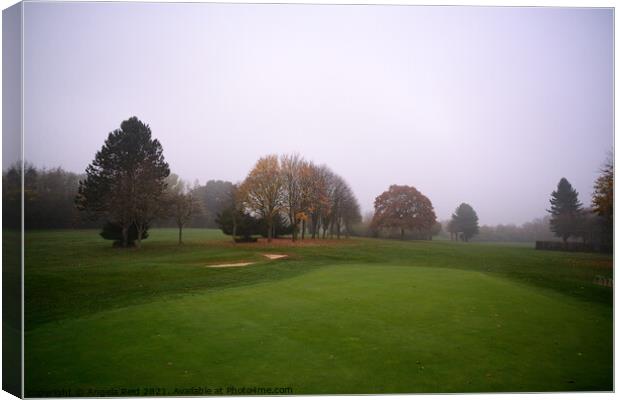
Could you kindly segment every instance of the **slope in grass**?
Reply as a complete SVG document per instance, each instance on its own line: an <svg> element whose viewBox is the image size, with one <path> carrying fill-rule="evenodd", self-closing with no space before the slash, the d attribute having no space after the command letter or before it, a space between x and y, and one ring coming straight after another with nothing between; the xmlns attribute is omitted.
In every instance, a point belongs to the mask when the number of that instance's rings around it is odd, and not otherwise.
<svg viewBox="0 0 620 400"><path fill-rule="evenodd" d="M177 231L173 229L154 229L142 249L125 250L112 248L110 242L102 240L95 230L76 231L30 232L26 233L25 310L26 329L30 330L41 324L82 316L114 308L160 300L164 297L286 279L332 264L361 264L422 266L479 271L567 294L573 297L608 305L612 304L612 290L594 283L597 276L612 277L612 257L602 255L537 251L533 249L502 245L466 244L450 242L408 242L366 239L321 241L321 245L306 245L281 247L249 244L234 246L219 230L189 229L184 233L185 245L176 244ZM243 262L256 262L260 268L204 268L205 265ZM289 259L268 262L262 254L288 253Z"/></svg>
<svg viewBox="0 0 620 400"><path fill-rule="evenodd" d="M133 387L160 387L173 394L174 390L195 386L215 388L240 387L291 387L294 393L353 393L612 390L612 309L608 306L475 271L365 263L329 264L301 275L214 291L199 291L176 298L166 297L146 303L38 325L26 334L26 389L30 391L70 388L79 390Z"/></svg>

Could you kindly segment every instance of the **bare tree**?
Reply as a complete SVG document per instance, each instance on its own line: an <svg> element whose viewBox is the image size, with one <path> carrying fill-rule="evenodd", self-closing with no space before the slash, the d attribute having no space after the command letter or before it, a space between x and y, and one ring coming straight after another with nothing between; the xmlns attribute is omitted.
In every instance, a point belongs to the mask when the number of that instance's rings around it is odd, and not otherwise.
<svg viewBox="0 0 620 400"><path fill-rule="evenodd" d="M304 190L302 179L302 175L307 163L304 159L297 154L283 155L281 158L280 167L281 177L284 194L283 199L283 205L290 224L292 228L292 242L297 240L299 224L303 212Z"/></svg>
<svg viewBox="0 0 620 400"><path fill-rule="evenodd" d="M339 240L344 228L347 238L351 231L351 226L361 220L360 208L351 188L343 178L336 174L332 174L330 181L330 204L329 223L330 236L336 236Z"/></svg>
<svg viewBox="0 0 620 400"><path fill-rule="evenodd" d="M186 182L181 179L175 174L171 174L168 179L167 197L168 205L168 212L174 219L179 229L178 238L178 243L181 244L183 243L182 235L184 226L191 220L192 216L198 213L200 209L199 203L193 194L193 190L191 190Z"/></svg>
<svg viewBox="0 0 620 400"><path fill-rule="evenodd" d="M307 207L310 224L310 232L313 239L320 237L320 231L322 223L329 211L329 184L332 174L328 167L324 166L316 166L310 163L306 185L307 189Z"/></svg>
<svg viewBox="0 0 620 400"><path fill-rule="evenodd" d="M232 223L232 237L233 243L237 243L235 239L237 234L237 230L239 223L239 219L242 215L243 211L243 204L241 196L239 189L240 184L234 184L230 192L229 202L230 206Z"/></svg>

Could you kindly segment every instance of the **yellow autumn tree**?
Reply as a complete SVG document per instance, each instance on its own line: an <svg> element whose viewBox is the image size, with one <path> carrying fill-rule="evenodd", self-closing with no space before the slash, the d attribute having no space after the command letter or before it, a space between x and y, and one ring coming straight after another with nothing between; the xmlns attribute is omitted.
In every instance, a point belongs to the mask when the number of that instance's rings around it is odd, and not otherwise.
<svg viewBox="0 0 620 400"><path fill-rule="evenodd" d="M239 188L239 197L244 207L250 212L264 219L267 225L267 234L268 242L272 241L274 230L274 218L283 210L284 204L284 196L283 183L280 164L277 155L269 155L259 159Z"/></svg>
<svg viewBox="0 0 620 400"><path fill-rule="evenodd" d="M614 173L613 156L610 156L601 170L601 174L595 182L592 203L593 210L602 218L603 224L603 232L605 241L611 244L613 240L613 201L614 179Z"/></svg>

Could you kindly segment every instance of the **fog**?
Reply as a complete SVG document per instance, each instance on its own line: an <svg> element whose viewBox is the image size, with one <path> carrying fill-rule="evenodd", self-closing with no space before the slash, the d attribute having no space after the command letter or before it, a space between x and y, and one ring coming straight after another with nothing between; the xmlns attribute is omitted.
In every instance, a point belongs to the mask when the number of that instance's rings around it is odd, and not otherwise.
<svg viewBox="0 0 620 400"><path fill-rule="evenodd" d="M520 223L545 215L550 195L563 176L579 191L582 202L588 206L594 180L613 143L613 10L607 9L518 8L383 6L100 3L41 3L25 2L24 87L25 159L38 166L59 167L82 173L109 133L133 114L150 125L154 136L160 140L172 171L190 181L216 179L241 181L258 158L267 154L297 152L318 164L325 163L349 182L365 212L372 209L374 198L393 184L413 185L432 200L439 220L446 219L462 201L473 205L482 224ZM4 154L3 167L13 161Z"/></svg>

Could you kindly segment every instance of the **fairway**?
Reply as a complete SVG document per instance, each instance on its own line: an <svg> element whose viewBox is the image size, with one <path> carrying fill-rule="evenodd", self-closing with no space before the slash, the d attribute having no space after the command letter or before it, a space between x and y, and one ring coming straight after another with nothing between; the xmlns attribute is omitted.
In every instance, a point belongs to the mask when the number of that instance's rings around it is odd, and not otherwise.
<svg viewBox="0 0 620 400"><path fill-rule="evenodd" d="M26 393L70 388L78 395L94 389L161 388L168 394L194 387L225 388L236 387L291 388L293 394L332 393L390 393L612 390L612 289L593 284L595 275L612 275L611 256L536 251L523 246L441 242L408 242L366 239L355 239L281 247L252 244L232 246L218 231L188 230L184 247L175 245L175 230L154 230L142 250L115 250L92 231L31 232L27 234L25 367ZM204 268L220 262L255 262L243 268ZM263 253L288 254L286 259L267 260Z"/></svg>

